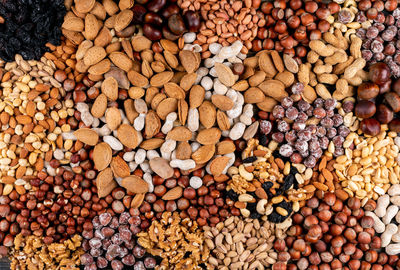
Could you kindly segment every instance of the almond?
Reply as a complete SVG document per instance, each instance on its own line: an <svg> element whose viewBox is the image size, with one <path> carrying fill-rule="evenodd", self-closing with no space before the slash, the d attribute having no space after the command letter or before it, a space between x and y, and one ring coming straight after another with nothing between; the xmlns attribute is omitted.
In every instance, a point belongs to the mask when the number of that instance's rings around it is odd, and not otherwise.
<svg viewBox="0 0 400 270"><path fill-rule="evenodd" d="M137 35L133 37L131 43L134 51L139 52L141 52L145 50L149 50L150 49L152 44L151 40L150 40L144 36Z"/></svg>
<svg viewBox="0 0 400 270"><path fill-rule="evenodd" d="M165 159L160 157L158 157L151 159L149 162L150 167L155 173L161 177L161 178L166 179L173 177L174 173L174 169L170 166L168 160Z"/></svg>
<svg viewBox="0 0 400 270"><path fill-rule="evenodd" d="M159 41L164 50L168 51L174 54L177 54L179 52L179 48L178 48L177 44L170 40L164 39L163 39Z"/></svg>
<svg viewBox="0 0 400 270"><path fill-rule="evenodd" d="M26 108L26 114L32 117L35 115L36 111L36 106L34 102L29 100L27 103ZM8 122L8 120L7 120L3 122L3 124ZM5 114L8 116L10 116L7 113Z"/></svg>
<svg viewBox="0 0 400 270"><path fill-rule="evenodd" d="M141 135L131 126L127 124L121 124L118 129L117 132L117 137L122 144L127 147L133 149L137 147L141 140Z"/></svg>
<svg viewBox="0 0 400 270"><path fill-rule="evenodd" d="M134 107L134 101L132 99L128 99L124 101L124 108L125 114L129 122L132 124L134 123L134 119L139 115L136 111Z"/></svg>
<svg viewBox="0 0 400 270"><path fill-rule="evenodd" d="M168 97L179 99L184 99L185 97L185 93L183 89L175 83L169 82L164 85L165 94L166 93Z"/></svg>
<svg viewBox="0 0 400 270"><path fill-rule="evenodd" d="M317 97L317 95L315 91L310 85L306 85L304 88L304 92L301 95L303 98L305 100L310 103L310 104L314 102L314 101Z"/></svg>
<svg viewBox="0 0 400 270"><path fill-rule="evenodd" d="M202 104L199 108L199 118L202 125L206 128L210 128L215 124L216 118L216 109L214 105L210 102L206 100Z"/></svg>
<svg viewBox="0 0 400 270"><path fill-rule="evenodd" d="M105 119L108 127L112 130L116 130L121 123L122 119L121 114L118 108L114 107L111 107L107 109L105 115Z"/></svg>
<svg viewBox="0 0 400 270"><path fill-rule="evenodd" d="M167 115L171 112L175 112L177 109L178 103L177 99L173 98L167 98L163 100L158 104L156 111L159 117L163 120L165 120Z"/></svg>
<svg viewBox="0 0 400 270"><path fill-rule="evenodd" d="M102 171L110 165L112 158L112 150L110 146L106 143L105 142L101 142L94 147L93 154L93 161L95 166L98 171Z"/></svg>
<svg viewBox="0 0 400 270"><path fill-rule="evenodd" d="M143 180L143 179L139 177L134 175L130 175L122 179L121 184L122 187L135 194L148 192L149 188L147 182Z"/></svg>
<svg viewBox="0 0 400 270"><path fill-rule="evenodd" d="M299 68L298 64L294 58L289 55L285 54L284 54L283 58L284 64L287 70L290 72L295 74L298 73L299 69Z"/></svg>
<svg viewBox="0 0 400 270"><path fill-rule="evenodd" d="M195 73L188 73L183 76L180 81L180 86L184 91L188 91L194 84L197 78L197 74Z"/></svg>
<svg viewBox="0 0 400 270"><path fill-rule="evenodd" d="M158 138L154 138L147 140L143 141L140 145L140 147L146 150L152 150L160 148L164 142L164 139Z"/></svg>
<svg viewBox="0 0 400 270"><path fill-rule="evenodd" d="M149 83L148 79L146 77L139 73L133 70L130 70L127 75L129 80L132 84L132 85L140 87L146 87Z"/></svg>
<svg viewBox="0 0 400 270"><path fill-rule="evenodd" d="M162 196L162 200L168 201L171 200L175 200L182 197L183 192L183 188L180 186L176 186L170 190Z"/></svg>
<svg viewBox="0 0 400 270"><path fill-rule="evenodd" d="M146 114L145 121L145 137L148 139L154 137L160 130L161 126L161 122L158 116L155 111L151 110Z"/></svg>
<svg viewBox="0 0 400 270"><path fill-rule="evenodd" d="M131 203L130 207L134 209L135 209L139 208L142 204L144 200L145 196L145 194L143 193L139 194L136 194L133 198L131 202Z"/></svg>
<svg viewBox="0 0 400 270"><path fill-rule="evenodd" d="M286 89L287 88L291 86L294 82L295 81L295 77L294 74L290 73L289 71L285 70L284 72L280 73L277 74L274 79L281 81L284 85Z"/></svg>
<svg viewBox="0 0 400 270"><path fill-rule="evenodd" d="M130 86L130 83L125 72L121 69L116 67L112 67L105 75L104 73L104 78L112 77L117 80L118 84L118 87L124 89L128 90Z"/></svg>
<svg viewBox="0 0 400 270"><path fill-rule="evenodd" d="M96 98L91 109L91 113L94 117L99 118L103 117L105 112L107 108L107 99L106 95L102 93Z"/></svg>
<svg viewBox="0 0 400 270"><path fill-rule="evenodd" d="M279 103L274 99L269 97L265 97L264 101L257 103L257 106L260 110L268 112L272 112L273 108Z"/></svg>
<svg viewBox="0 0 400 270"><path fill-rule="evenodd" d="M227 154L232 153L234 152L236 148L235 145L232 141L222 141L217 144L217 155L223 155Z"/></svg>
<svg viewBox="0 0 400 270"><path fill-rule="evenodd" d="M176 126L178 127L174 127L171 131L169 131L166 137L167 141L169 139L177 141L186 141L190 140L192 136L192 132L186 127L182 126Z"/></svg>
<svg viewBox="0 0 400 270"><path fill-rule="evenodd" d="M265 97L264 93L258 88L256 87L251 87L251 88L247 90L244 94L244 97L245 103L253 104L254 103L258 103L264 101Z"/></svg>
<svg viewBox="0 0 400 270"><path fill-rule="evenodd" d="M179 99L181 100L178 100L178 117L181 124L181 125L185 125L188 115L188 106L187 102L183 99Z"/></svg>
<svg viewBox="0 0 400 270"><path fill-rule="evenodd" d="M274 64L275 67L278 71L280 73L285 71L285 67L281 57L277 51L273 50L270 53L270 55Z"/></svg>
<svg viewBox="0 0 400 270"><path fill-rule="evenodd" d="M233 86L235 84L236 80L235 81L235 76L232 71L231 68L221 63L215 63L215 67L214 65L217 75L217 76L221 83L229 87Z"/></svg>
<svg viewBox="0 0 400 270"><path fill-rule="evenodd" d="M77 46L81 43L84 39L83 35L79 32L71 31L66 29L62 29L62 34L73 44Z"/></svg>
<svg viewBox="0 0 400 270"><path fill-rule="evenodd" d="M90 13L94 15L100 20L105 20L107 15L104 6L98 2L96 2L93 8L90 12Z"/></svg>
<svg viewBox="0 0 400 270"><path fill-rule="evenodd" d="M254 87L257 86L264 81L266 77L266 73L264 71L260 70L258 71L256 71L254 75L253 75L248 79L249 85Z"/></svg>
<svg viewBox="0 0 400 270"><path fill-rule="evenodd" d="M98 22L96 17L92 14L90 14L90 13L86 15L85 20L85 32L84 34L87 40L93 40L96 38L101 26Z"/></svg>
<svg viewBox="0 0 400 270"><path fill-rule="evenodd" d="M211 102L219 109L225 111L227 111L233 108L234 104L234 103L229 97L222 95L212 95Z"/></svg>
<svg viewBox="0 0 400 270"><path fill-rule="evenodd" d="M211 145L206 145L202 146L194 152L191 156L191 157L196 163L197 164L203 164L207 162L214 156L215 150L215 145L213 144L209 144Z"/></svg>
<svg viewBox="0 0 400 270"><path fill-rule="evenodd" d="M75 0L75 6L76 10L80 13L89 13L93 8L96 2L95 0Z"/></svg>
<svg viewBox="0 0 400 270"><path fill-rule="evenodd" d="M89 48L86 53L83 59L85 65L88 66L88 67L98 63L106 57L106 52L103 47L96 46L92 46L94 47Z"/></svg>
<svg viewBox="0 0 400 270"><path fill-rule="evenodd" d="M213 144L215 145L219 140L221 136L221 131L217 128L211 128L207 129L204 129L199 132L196 139L200 144L207 145Z"/></svg>
<svg viewBox="0 0 400 270"><path fill-rule="evenodd" d="M192 152L192 150L190 145L188 142L184 141L179 143L176 149L176 158L182 160L190 159Z"/></svg>
<svg viewBox="0 0 400 270"><path fill-rule="evenodd" d="M111 162L111 166L110 166L115 176L115 177L119 177L123 178L129 176L130 174L130 169L128 165L121 157L117 155L118 156L113 157Z"/></svg>
<svg viewBox="0 0 400 270"><path fill-rule="evenodd" d="M177 57L175 55L168 51L164 51L164 57L167 63L171 68L176 69L178 67L179 63Z"/></svg>
<svg viewBox="0 0 400 270"><path fill-rule="evenodd" d="M103 0L102 2L105 9L107 13L111 16L115 14L119 11L119 8L117 4L112 0Z"/></svg>
<svg viewBox="0 0 400 270"><path fill-rule="evenodd" d="M18 123L24 125L26 125L32 123L32 118L30 116L26 115L17 115L15 118Z"/></svg>
<svg viewBox="0 0 400 270"><path fill-rule="evenodd" d="M155 110L156 110L160 103L168 97L163 93L156 93L152 99L150 104L152 109Z"/></svg>
<svg viewBox="0 0 400 270"><path fill-rule="evenodd" d="M155 87L161 87L171 80L174 74L173 72L169 71L165 71L160 73L159 73L153 76L150 80L150 84Z"/></svg>
<svg viewBox="0 0 400 270"><path fill-rule="evenodd" d="M109 99L112 101L116 101L118 98L118 84L117 80L113 77L108 77L102 82L101 86L101 90L104 95Z"/></svg>
<svg viewBox="0 0 400 270"><path fill-rule="evenodd" d="M248 89L249 88L249 84L247 80L241 80L237 82L236 82L231 88L237 91L244 91Z"/></svg>
<svg viewBox="0 0 400 270"><path fill-rule="evenodd" d="M99 173L96 179L97 193L100 198L101 198L105 197L111 193L113 189L117 187L117 183L114 180L111 168L107 168L105 169Z"/></svg>
<svg viewBox="0 0 400 270"><path fill-rule="evenodd" d="M143 60L141 68L141 73L147 78L151 78L154 74L154 73L148 61L147 60Z"/></svg>
<svg viewBox="0 0 400 270"><path fill-rule="evenodd" d="M216 157L210 164L210 171L212 175L216 176L220 176L225 168L228 164L230 159L229 157L221 156L220 157Z"/></svg>
<svg viewBox="0 0 400 270"><path fill-rule="evenodd" d="M122 10L129 9L133 7L134 1L135 0L120 0L118 5L121 11Z"/></svg>
<svg viewBox="0 0 400 270"><path fill-rule="evenodd" d="M268 80L266 81L265 81L258 86L261 89L265 95L271 97L280 102L281 102L283 98L288 96L288 94L285 90L285 87L283 83L277 80Z"/></svg>
<svg viewBox="0 0 400 270"><path fill-rule="evenodd" d="M89 73L93 75L102 75L110 70L111 64L110 60L108 59L103 59L103 60L96 64L91 66L88 70Z"/></svg>
<svg viewBox="0 0 400 270"><path fill-rule="evenodd" d="M218 110L217 113L216 117L219 128L224 131L230 129L230 124L229 119L225 112Z"/></svg>
<svg viewBox="0 0 400 270"><path fill-rule="evenodd" d="M200 62L198 59L198 58L194 52L187 50L183 50L179 52L179 56L180 62L188 74L189 73L194 73L198 68L200 64Z"/></svg>
<svg viewBox="0 0 400 270"><path fill-rule="evenodd" d="M94 41L94 45L97 46L104 47L111 43L112 39L112 35L110 31L107 27L103 27L98 34Z"/></svg>
<svg viewBox="0 0 400 270"><path fill-rule="evenodd" d="M126 28L131 22L133 18L133 11L132 11L129 9L124 9L126 10L122 10L116 17L114 27L117 32L119 32Z"/></svg>
<svg viewBox="0 0 400 270"><path fill-rule="evenodd" d="M112 52L109 56L110 60L118 67L127 72L131 70L133 65L133 63L131 59L124 53L120 52Z"/></svg>
<svg viewBox="0 0 400 270"><path fill-rule="evenodd" d="M198 85L194 85L190 90L189 99L190 108L196 108L200 106L203 103L205 95L205 90L202 86Z"/></svg>
<svg viewBox="0 0 400 270"><path fill-rule="evenodd" d="M274 65L270 56L267 52L266 52L259 54L258 62L259 66L265 73L268 78L273 78L277 73L277 71Z"/></svg>
<svg viewBox="0 0 400 270"><path fill-rule="evenodd" d="M93 130L88 128L80 128L73 133L76 138L80 141L88 145L92 146L96 145L99 139L99 137L97 133Z"/></svg>
<svg viewBox="0 0 400 270"><path fill-rule="evenodd" d="M65 19L62 25L63 28L67 30L78 32L82 32L84 28L84 23L82 19L77 17L70 17Z"/></svg>

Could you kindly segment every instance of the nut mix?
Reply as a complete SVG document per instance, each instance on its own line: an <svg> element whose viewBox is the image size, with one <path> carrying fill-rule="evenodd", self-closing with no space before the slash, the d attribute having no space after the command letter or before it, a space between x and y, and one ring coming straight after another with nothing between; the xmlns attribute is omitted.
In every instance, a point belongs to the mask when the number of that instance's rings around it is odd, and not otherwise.
<svg viewBox="0 0 400 270"><path fill-rule="evenodd" d="M400 109L398 33L400 10L396 0L272 1L248 0L111 0L21 1L1 0L0 5L0 204L0 256L10 256L11 269L198 269L400 269L399 204L400 121L396 114Z"/></svg>

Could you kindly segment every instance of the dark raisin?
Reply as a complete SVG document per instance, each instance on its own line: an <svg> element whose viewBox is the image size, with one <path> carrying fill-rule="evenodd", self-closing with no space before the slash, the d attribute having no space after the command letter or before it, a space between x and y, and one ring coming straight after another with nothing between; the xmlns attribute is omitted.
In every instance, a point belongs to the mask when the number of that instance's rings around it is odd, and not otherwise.
<svg viewBox="0 0 400 270"><path fill-rule="evenodd" d="M246 158L243 160L243 163L252 163L257 160L257 157L253 156Z"/></svg>

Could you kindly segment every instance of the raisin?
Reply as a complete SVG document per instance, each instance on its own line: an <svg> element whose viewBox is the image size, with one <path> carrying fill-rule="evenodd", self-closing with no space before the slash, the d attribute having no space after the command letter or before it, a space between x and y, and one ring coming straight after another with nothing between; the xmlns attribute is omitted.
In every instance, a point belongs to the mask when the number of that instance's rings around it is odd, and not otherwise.
<svg viewBox="0 0 400 270"><path fill-rule="evenodd" d="M241 162L246 163L252 163L257 160L257 157L253 156L251 157L250 157L243 159L243 161Z"/></svg>
<svg viewBox="0 0 400 270"><path fill-rule="evenodd" d="M264 134L260 134L259 137L259 141L260 145L264 146L266 147L268 143L268 139L266 135Z"/></svg>
<svg viewBox="0 0 400 270"><path fill-rule="evenodd" d="M289 190L293 185L296 180L295 181L295 176L292 174L287 175L284 179L284 182L282 186L282 189L285 191Z"/></svg>

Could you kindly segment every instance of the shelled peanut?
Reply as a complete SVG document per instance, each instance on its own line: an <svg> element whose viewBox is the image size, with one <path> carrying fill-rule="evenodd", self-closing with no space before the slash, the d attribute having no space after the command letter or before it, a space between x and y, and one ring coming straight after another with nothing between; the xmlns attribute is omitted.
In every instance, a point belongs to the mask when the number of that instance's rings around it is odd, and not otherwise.
<svg viewBox="0 0 400 270"><path fill-rule="evenodd" d="M391 185L398 184L400 177L400 168L397 162L397 157L399 153L399 147L394 142L394 138L398 135L393 132L382 131L377 137L365 137L354 132L350 133L343 144L345 148L345 154L336 158L336 162L333 166L343 189L348 193L350 197L356 197L360 199L368 198L376 200L380 196L386 193Z"/></svg>

